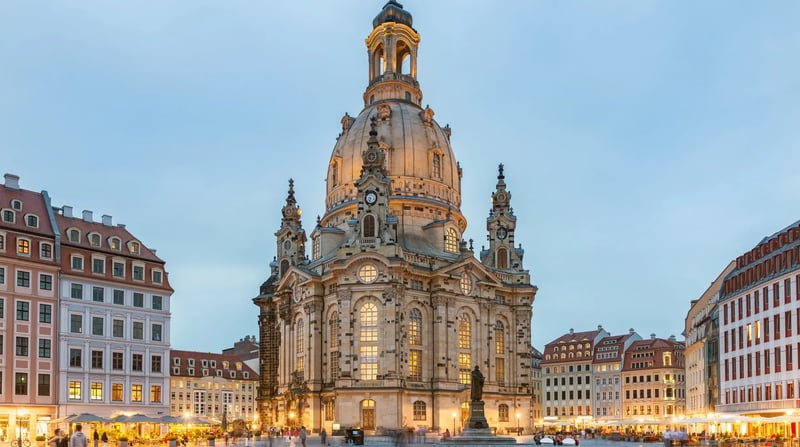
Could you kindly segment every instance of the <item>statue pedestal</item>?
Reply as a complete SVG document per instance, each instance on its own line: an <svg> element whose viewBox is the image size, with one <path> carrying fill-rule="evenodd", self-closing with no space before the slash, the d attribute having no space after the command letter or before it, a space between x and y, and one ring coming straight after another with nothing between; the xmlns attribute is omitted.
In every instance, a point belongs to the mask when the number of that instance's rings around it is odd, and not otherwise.
<svg viewBox="0 0 800 447"><path fill-rule="evenodd" d="M470 416L467 422L466 427L459 436L455 436L441 444L445 445L516 445L516 439L512 437L505 437L497 436L492 434L485 417L483 401L472 401L470 404Z"/></svg>

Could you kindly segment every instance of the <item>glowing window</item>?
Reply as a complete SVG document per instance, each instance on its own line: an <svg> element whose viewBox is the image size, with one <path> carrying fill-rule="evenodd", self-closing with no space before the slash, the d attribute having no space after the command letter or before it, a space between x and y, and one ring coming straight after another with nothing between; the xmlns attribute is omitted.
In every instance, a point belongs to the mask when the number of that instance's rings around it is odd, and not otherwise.
<svg viewBox="0 0 800 447"><path fill-rule="evenodd" d="M409 315L408 338L410 345L422 345L421 334L422 316L420 310L415 308L410 311Z"/></svg>
<svg viewBox="0 0 800 447"><path fill-rule="evenodd" d="M457 233L453 228L449 228L446 232L445 237L445 251L453 253L458 253L458 237Z"/></svg>
<svg viewBox="0 0 800 447"><path fill-rule="evenodd" d="M468 273L464 272L461 277L460 282L460 286L461 292L465 295L469 294L472 290L472 281Z"/></svg>
<svg viewBox="0 0 800 447"><path fill-rule="evenodd" d="M361 266L358 272L358 276L361 281L365 283L370 283L374 282L377 278L377 268L372 264L366 264Z"/></svg>

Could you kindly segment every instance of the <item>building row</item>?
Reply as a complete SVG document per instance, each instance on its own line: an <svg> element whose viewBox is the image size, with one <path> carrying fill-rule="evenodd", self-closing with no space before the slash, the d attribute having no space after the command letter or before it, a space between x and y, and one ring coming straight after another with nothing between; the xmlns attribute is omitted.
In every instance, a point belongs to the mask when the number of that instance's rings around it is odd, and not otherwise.
<svg viewBox="0 0 800 447"><path fill-rule="evenodd" d="M140 413L155 419L168 415L186 415L253 420L258 373L238 356L170 350L170 301L172 293L164 261L120 223L114 226L111 216L103 215L98 223L88 209L74 216L72 206L53 207L46 191L36 192L20 188L18 175L5 174L0 196L0 443L47 433L49 424L71 414L89 413L106 418L125 412ZM243 341L253 344L253 337Z"/></svg>

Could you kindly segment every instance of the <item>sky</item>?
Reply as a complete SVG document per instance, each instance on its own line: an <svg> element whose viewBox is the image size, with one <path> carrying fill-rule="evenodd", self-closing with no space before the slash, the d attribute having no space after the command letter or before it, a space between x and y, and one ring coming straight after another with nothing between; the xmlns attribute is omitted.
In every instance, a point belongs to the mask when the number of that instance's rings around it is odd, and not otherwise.
<svg viewBox="0 0 800 447"><path fill-rule="evenodd" d="M614 335L634 329L642 336L681 337L691 300L699 298L728 262L800 217L800 1L537 1L401 0L421 35L417 80L439 124L452 126L452 147L463 169L462 210L469 222L465 237L482 244L498 163L503 163L518 224L515 237L525 250L524 264L539 290L533 307L533 345L538 348L570 330L594 330L599 324ZM345 112L355 117L363 107L362 94L368 82L365 40L384 1L170 1L0 1L0 171L19 175L22 188L50 193L54 205L111 215L165 260L172 288L172 348L217 352L247 335L257 335L257 308L251 301L268 275L289 177L293 178L307 233L324 210L326 168Z"/></svg>

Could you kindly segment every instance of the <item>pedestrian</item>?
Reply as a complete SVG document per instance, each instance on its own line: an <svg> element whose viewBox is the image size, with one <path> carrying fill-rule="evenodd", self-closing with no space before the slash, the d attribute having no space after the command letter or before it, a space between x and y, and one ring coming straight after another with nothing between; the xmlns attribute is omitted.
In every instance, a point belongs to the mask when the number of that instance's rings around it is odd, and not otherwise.
<svg viewBox="0 0 800 447"><path fill-rule="evenodd" d="M325 428L323 427L320 432L320 438L322 446L327 446L327 434Z"/></svg>
<svg viewBox="0 0 800 447"><path fill-rule="evenodd" d="M88 447L88 440L82 432L82 424L76 424L75 429L75 433L71 436L70 441L70 447Z"/></svg>
<svg viewBox="0 0 800 447"><path fill-rule="evenodd" d="M301 446L306 447L307 432L305 426L301 426L301 428L299 432L299 436L301 441Z"/></svg>
<svg viewBox="0 0 800 447"><path fill-rule="evenodd" d="M668 427L663 436L664 440L664 447L671 447L672 437L672 433L671 431Z"/></svg>
<svg viewBox="0 0 800 447"><path fill-rule="evenodd" d="M103 432L101 438L102 444L103 442L103 447L108 447L108 437L106 432Z"/></svg>
<svg viewBox="0 0 800 447"><path fill-rule="evenodd" d="M60 428L56 428L54 432L54 436L47 440L47 445L50 447L60 447L62 437L62 433Z"/></svg>
<svg viewBox="0 0 800 447"><path fill-rule="evenodd" d="M99 440L100 438L97 429L95 429L93 433L93 446L95 447L99 447Z"/></svg>

